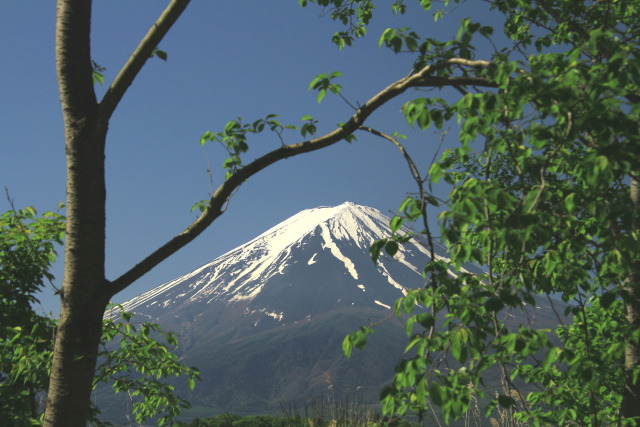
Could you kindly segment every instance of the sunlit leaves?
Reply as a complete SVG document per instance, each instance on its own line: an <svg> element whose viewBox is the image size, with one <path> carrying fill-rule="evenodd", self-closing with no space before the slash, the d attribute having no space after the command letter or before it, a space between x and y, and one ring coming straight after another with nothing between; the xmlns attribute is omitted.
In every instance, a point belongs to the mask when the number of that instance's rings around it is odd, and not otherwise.
<svg viewBox="0 0 640 427"><path fill-rule="evenodd" d="M105 70L106 72L106 68L100 66L99 64L92 60L91 62L92 64L92 74L93 84L104 84L104 76L103 74Z"/></svg>
<svg viewBox="0 0 640 427"><path fill-rule="evenodd" d="M248 140L249 136L261 133L266 130L268 130L275 134L282 145L286 144L283 135L286 130L295 130L299 128L294 125L285 125L276 119L279 117L275 114L269 114L262 119L258 119L250 123L245 123L241 117L230 121L226 124L223 131L217 132L206 131L200 139L200 145L204 145L208 142L218 142L230 156L223 161L222 167L227 170L225 179L229 179L233 174L243 167L242 155L249 150ZM307 121L304 128L304 136L308 133L313 135L316 129L315 127L317 122L309 116L305 116L303 120ZM193 207L196 208L201 208L205 205L200 204Z"/></svg>
<svg viewBox="0 0 640 427"><path fill-rule="evenodd" d="M38 215L35 209L30 206L23 209L12 209L0 215L0 301L2 305L0 312L0 325L27 326L36 316L30 304L37 303L36 293L42 290L46 284L54 279L49 269L57 257L57 246L62 244L64 237L65 229L64 216L54 212L48 212Z"/></svg>
<svg viewBox="0 0 640 427"><path fill-rule="evenodd" d="M206 210L209 204L209 200L205 199L196 203L191 207L190 211L196 211L196 210L202 213L203 212Z"/></svg>
<svg viewBox="0 0 640 427"><path fill-rule="evenodd" d="M419 43L419 35L413 31L409 31L409 28L393 29L389 28L383 32L379 39L378 46L382 46L384 44L398 54L402 50L404 46L407 51L414 52L418 49Z"/></svg>
<svg viewBox="0 0 640 427"><path fill-rule="evenodd" d="M364 347L367 341L367 334L374 333L373 329L366 327L361 327L359 330L347 335L343 341L342 345L342 349L345 355L350 358L354 347L360 349Z"/></svg>
<svg viewBox="0 0 640 427"><path fill-rule="evenodd" d="M375 6L371 0L359 0L346 2L342 0L299 0L300 6L305 7L309 2L316 3L330 11L330 16L332 20L339 22L346 26L346 30L335 32L332 37L332 41L341 49L352 45L354 38L364 37ZM394 10L402 7L394 4Z"/></svg>
<svg viewBox="0 0 640 427"><path fill-rule="evenodd" d="M37 424L38 412L33 410L39 399L30 391L45 389L48 384L51 362L52 348L50 340L51 334L55 327L55 322L45 317L35 316L21 326L0 326L0 372L2 372L0 384L0 411L3 417L3 422L13 426L24 426Z"/></svg>
<svg viewBox="0 0 640 427"><path fill-rule="evenodd" d="M318 91L317 102L319 103L323 100L326 95L327 91L329 91L335 94L339 94L341 90L341 86L338 84L332 82L332 80L342 75L342 73L338 71L335 71L329 74L320 74L315 77L309 84L308 88Z"/></svg>
<svg viewBox="0 0 640 427"><path fill-rule="evenodd" d="M402 0L398 0L393 3L391 7L394 14L405 14L406 10L406 6Z"/></svg>
<svg viewBox="0 0 640 427"><path fill-rule="evenodd" d="M136 421L140 423L158 415L162 415L158 421L158 425L169 423L185 409L190 407L190 403L174 394L174 386L165 383L167 377L186 377L187 387L192 390L195 386L195 381L200 379L198 370L181 363L174 351L178 344L177 336L173 333L163 331L159 325L147 322L137 323L132 313L122 311L122 306L115 306L110 311L111 315L104 322L99 364L94 379L94 387L99 383L111 383L115 392L126 392L134 398L133 409Z"/></svg>
<svg viewBox="0 0 640 427"><path fill-rule="evenodd" d="M3 422L13 426L39 425L38 419L43 405L39 398L48 388L56 325L56 321L36 313L30 304L37 303L36 292L42 289L46 280L52 280L53 276L49 270L56 257L56 246L63 243L66 217L50 211L39 216L33 206L18 210L11 209L0 216L0 409ZM121 321L105 320L101 343L103 356L94 376L94 385L112 380L115 390L131 392L131 396L139 395L145 398L134 403L134 411L139 421L162 414L166 422L170 422L188 403L173 394L173 389L160 380L166 376L188 376L188 386L192 388L199 374L197 370L181 364L171 349L178 345L175 334L163 332L158 326L150 323L134 323L133 313L120 312ZM97 423L99 411L92 407L92 421Z"/></svg>
<svg viewBox="0 0 640 427"><path fill-rule="evenodd" d="M392 233L395 233L399 231L404 221L404 218L400 216L396 215L391 219L390 224L389 223Z"/></svg>
<svg viewBox="0 0 640 427"><path fill-rule="evenodd" d="M308 134L312 136L316 135L317 125L318 121L308 115L306 115L301 118L301 120L307 122L302 125L302 126L300 130L301 135L305 138Z"/></svg>
<svg viewBox="0 0 640 427"><path fill-rule="evenodd" d="M418 98L403 104L402 111L408 123L413 126L417 125L420 129L424 130L434 125L440 131L443 127L445 121L450 119L453 115L453 111L448 106L444 100L439 98Z"/></svg>

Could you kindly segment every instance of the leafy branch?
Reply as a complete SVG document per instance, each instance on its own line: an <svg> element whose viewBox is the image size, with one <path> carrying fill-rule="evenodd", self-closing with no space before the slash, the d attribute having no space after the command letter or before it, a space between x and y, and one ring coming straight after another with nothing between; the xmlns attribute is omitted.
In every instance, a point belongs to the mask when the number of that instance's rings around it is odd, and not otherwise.
<svg viewBox="0 0 640 427"><path fill-rule="evenodd" d="M224 212L224 208L229 198L238 187L248 179L267 167L281 160L325 148L342 140L349 139L365 122L370 115L388 102L411 88L440 87L462 85L470 85L486 87L498 87L495 82L484 77L458 76L445 77L433 75L439 70L453 64L474 68L491 67L492 63L488 61L452 58L435 64L426 66L421 70L399 80L393 83L366 101L349 119L336 129L324 135L295 144L283 145L276 149L235 170L217 189L211 197L208 204L199 217L181 233L175 236L136 265L109 284L108 293L114 295L128 286L159 263L191 241L200 234L216 219ZM239 132L242 137L242 129L233 124L229 129L236 138L227 135L240 152L244 147L237 138ZM238 167L237 160L231 160L230 166ZM214 134L209 134L208 137L216 138Z"/></svg>
<svg viewBox="0 0 640 427"><path fill-rule="evenodd" d="M132 322L133 313L124 311L123 306L113 306L111 312L104 321L99 364L96 368L96 374L93 381L94 388L100 383L110 383L116 393L127 392L131 398L138 398L133 404L133 410L138 424L158 414L165 413L157 422L161 425L171 422L183 409L191 407L188 401L174 395L172 386L160 380L172 376L186 376L189 389L194 390L196 380L200 380L199 371L195 368L182 364L170 348L177 348L178 342L175 334L163 330L159 325L147 322L137 323ZM117 316L121 319L116 321Z"/></svg>

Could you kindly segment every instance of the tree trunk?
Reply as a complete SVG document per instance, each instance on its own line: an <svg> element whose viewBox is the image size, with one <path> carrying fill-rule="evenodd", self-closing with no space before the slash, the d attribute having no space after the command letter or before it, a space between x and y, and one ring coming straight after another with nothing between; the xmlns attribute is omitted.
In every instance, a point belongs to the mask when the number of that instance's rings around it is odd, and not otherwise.
<svg viewBox="0 0 640 427"><path fill-rule="evenodd" d="M79 303L73 304L65 304L61 316L56 338L49 388L47 397L44 426L49 427L85 427L89 416L90 398L99 342L101 337L102 315L106 304Z"/></svg>
<svg viewBox="0 0 640 427"><path fill-rule="evenodd" d="M64 275L60 293L61 301L61 314L55 341L50 382L45 413L44 426L85 427L89 413L89 403L102 325L102 316L108 300L104 268L105 250L105 209L104 150L107 127L100 118L92 81L92 67L90 51L91 0L57 0L56 59L65 133L67 168L67 214Z"/></svg>
<svg viewBox="0 0 640 427"><path fill-rule="evenodd" d="M633 372L640 364L640 343L632 340L627 345L625 352L625 364L626 378L621 411L622 418L636 418L638 423L640 423L640 379L634 383ZM640 254L636 258L633 262L631 272L624 289L627 294L628 298L625 304L626 316L627 322L635 329L640 328ZM630 194L632 213L632 229L637 232L640 231L640 220L638 217L640 210L640 176L632 174L630 186Z"/></svg>

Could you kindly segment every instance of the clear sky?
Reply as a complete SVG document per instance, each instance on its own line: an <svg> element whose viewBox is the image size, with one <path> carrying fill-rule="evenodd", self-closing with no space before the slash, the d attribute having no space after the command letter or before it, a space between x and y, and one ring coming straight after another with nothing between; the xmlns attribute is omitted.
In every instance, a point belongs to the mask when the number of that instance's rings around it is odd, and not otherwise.
<svg viewBox="0 0 640 427"><path fill-rule="evenodd" d="M224 177L222 149L213 145L200 147L199 140L204 131L221 131L226 122L239 116L251 121L272 113L279 114L282 122L300 125L302 116L308 114L319 120L318 134L332 131L337 123L346 121L353 110L337 97L329 95L318 105L315 93L307 90L308 83L319 73L344 72L338 82L351 103L361 103L411 70L412 57L378 47L378 39L384 28L410 26L429 37L454 38L460 18L479 14L468 5L459 6L451 17L437 23L413 1L408 16L396 16L380 8L369 29L369 36L340 51L331 42L331 33L340 28L315 4L301 10L296 0L194 0L159 47L169 55L166 63L156 58L149 61L123 99L111 120L107 143L107 276L113 280L188 225L196 216L190 209L195 202L207 198L211 185L207 170L210 163L215 188ZM119 303L203 265L303 209L349 201L377 208L384 213L394 212L414 186L401 154L388 142L360 132L357 143L342 142L330 148L277 163L243 185L232 199L227 212L197 239L115 298ZM63 134L54 63L55 1L8 0L0 17L0 147L0 185L7 188L18 209L31 204L40 212L54 209L65 197L65 167ZM155 0L94 0L92 58L106 69L104 87L96 87L99 97L168 2ZM389 134L395 131L408 135L407 149L425 172L438 148L440 134L410 129L399 109L406 100L429 94L413 91L390 103L370 118L367 124ZM249 140L251 148L245 156L247 162L280 144L276 136L266 132ZM58 302L49 289L41 298L44 311L58 313ZM292 130L285 138L288 144L302 141L300 134ZM10 209L3 190L0 210ZM62 271L58 264L54 271L60 284Z"/></svg>

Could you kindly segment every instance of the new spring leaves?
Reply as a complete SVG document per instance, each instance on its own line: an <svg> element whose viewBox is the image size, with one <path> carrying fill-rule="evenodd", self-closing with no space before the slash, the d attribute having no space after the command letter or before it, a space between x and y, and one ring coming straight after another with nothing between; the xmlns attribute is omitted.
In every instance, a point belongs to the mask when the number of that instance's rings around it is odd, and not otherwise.
<svg viewBox="0 0 640 427"><path fill-rule="evenodd" d="M318 121L309 115L305 115L299 120L306 122L301 126L290 124L284 124L277 120L278 114L270 114L262 118L246 124L241 116L226 123L223 131L216 132L208 131L204 133L200 139L200 146L210 142L220 143L229 156L223 163L223 168L227 171L224 178L227 180L244 165L240 156L249 150L248 138L251 135L256 135L268 130L275 134L278 140L282 145L286 145L284 132L288 130L299 130L302 137L312 137L316 135ZM343 74L335 71L329 74L320 74L309 83L309 88L318 91L317 99L318 103L322 101L328 91L339 95L341 91L341 86L331 81ZM206 200L195 205L192 210L196 208L203 210L206 206ZM350 142L356 139L351 135L345 139Z"/></svg>

